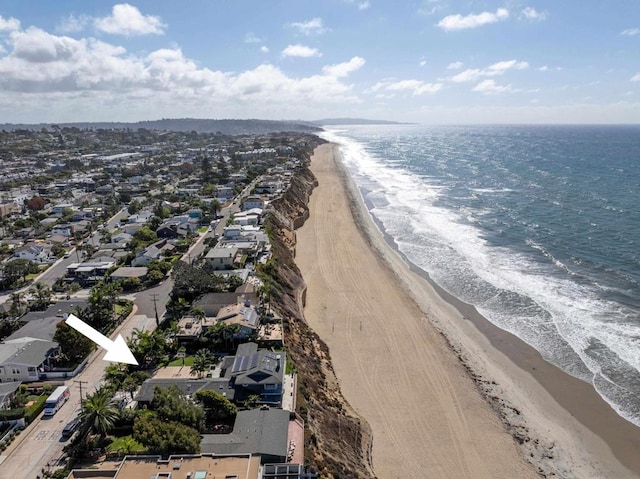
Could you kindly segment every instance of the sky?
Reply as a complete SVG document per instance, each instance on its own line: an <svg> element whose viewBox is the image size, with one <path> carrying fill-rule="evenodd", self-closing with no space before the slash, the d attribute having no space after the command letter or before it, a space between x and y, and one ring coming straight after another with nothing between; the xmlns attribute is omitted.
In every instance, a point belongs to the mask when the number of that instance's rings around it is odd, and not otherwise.
<svg viewBox="0 0 640 479"><path fill-rule="evenodd" d="M282 120L315 120L324 118L351 117L431 124L519 123L640 123L640 2L636 0L506 0L502 1L410 0L190 0L185 2L154 0L121 3L98 0L0 0L0 123L24 123L92 121L136 121L166 118L252 118Z"/></svg>

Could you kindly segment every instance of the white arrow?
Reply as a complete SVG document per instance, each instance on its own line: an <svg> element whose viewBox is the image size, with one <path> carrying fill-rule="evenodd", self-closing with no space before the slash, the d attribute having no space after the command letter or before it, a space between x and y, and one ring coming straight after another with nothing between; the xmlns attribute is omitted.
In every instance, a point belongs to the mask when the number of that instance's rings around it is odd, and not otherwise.
<svg viewBox="0 0 640 479"><path fill-rule="evenodd" d="M113 341L74 315L70 313L64 322L94 342L107 351L102 360L125 363L135 365L139 364L131 352L123 337L120 335Z"/></svg>

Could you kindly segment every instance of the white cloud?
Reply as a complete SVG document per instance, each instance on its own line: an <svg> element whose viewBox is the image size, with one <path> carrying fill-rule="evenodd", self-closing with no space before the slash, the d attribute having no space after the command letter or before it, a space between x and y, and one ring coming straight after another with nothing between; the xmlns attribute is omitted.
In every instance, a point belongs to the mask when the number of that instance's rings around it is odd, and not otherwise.
<svg viewBox="0 0 640 479"><path fill-rule="evenodd" d="M498 94L506 92L512 91L511 85L502 86L504 85L498 85L495 81L491 79L487 79L482 81L475 86L471 91L479 92L485 94Z"/></svg>
<svg viewBox="0 0 640 479"><path fill-rule="evenodd" d="M640 72L636 74L629 80L635 82L637 81L640 81Z"/></svg>
<svg viewBox="0 0 640 479"><path fill-rule="evenodd" d="M543 66L538 68L538 71L548 71L549 69L550 68L546 65Z"/></svg>
<svg viewBox="0 0 640 479"><path fill-rule="evenodd" d="M289 77L276 66L266 64L238 73L199 67L196 62L186 57L179 48L160 49L143 56L132 54L122 47L91 38L76 39L52 34L31 26L27 30L13 32L8 39L8 54L0 57L0 110L5 119L7 111L30 111L32 115L41 114L52 119L61 111L65 111L69 120L82 118L97 119L102 115L113 118L180 116L206 115L205 111L221 111L236 116L254 114L257 104L264 111L281 117L286 112L307 110L310 115L320 105L357 103L361 101L353 91L353 86L342 82L340 78L362 66L365 62L357 56L348 61L326 67L323 72L304 77Z"/></svg>
<svg viewBox="0 0 640 479"><path fill-rule="evenodd" d="M498 8L495 13L487 12L483 12L479 14L471 14L464 16L457 14L447 16L440 20L437 25L439 27L446 31L451 31L475 28L485 25L494 23L505 20L509 17L509 13L507 9L503 8Z"/></svg>
<svg viewBox="0 0 640 479"><path fill-rule="evenodd" d="M482 77L489 77L502 75L509 70L523 70L528 68L529 64L525 61L510 60L506 61L501 61L493 64L484 69L469 69L457 74L451 78L452 81L457 83L475 81Z"/></svg>
<svg viewBox="0 0 640 479"><path fill-rule="evenodd" d="M540 21L545 20L547 16L547 12L543 11L540 12L535 10L533 7L525 7L521 12L521 18L524 18L528 20L535 21Z"/></svg>
<svg viewBox="0 0 640 479"><path fill-rule="evenodd" d="M313 48L299 44L294 45L289 45L282 51L282 55L286 57L301 57L305 58L314 57L318 57L322 56L318 49Z"/></svg>
<svg viewBox="0 0 640 479"><path fill-rule="evenodd" d="M308 36L314 34L318 35L323 33L329 30L323 26L323 22L321 18L316 17L312 19L304 22L294 22L288 25L291 27L298 30L301 33Z"/></svg>
<svg viewBox="0 0 640 479"><path fill-rule="evenodd" d="M269 52L269 48L268 47L263 45L263 46L260 47L260 51L263 53L267 53Z"/></svg>
<svg viewBox="0 0 640 479"><path fill-rule="evenodd" d="M262 39L258 37L255 33L251 32L249 32L245 34L244 41L246 43L262 43L263 41Z"/></svg>
<svg viewBox="0 0 640 479"><path fill-rule="evenodd" d="M62 33L76 33L84 30L91 21L91 17L86 15L81 15L77 16L70 14L69 16L61 20L60 24L56 27L56 31Z"/></svg>
<svg viewBox="0 0 640 479"><path fill-rule="evenodd" d="M105 33L129 36L152 34L163 34L167 25L162 22L160 17L151 15L143 15L137 7L124 3L126 4L118 4L113 6L111 15L103 18L96 18L94 21L94 27L98 30Z"/></svg>
<svg viewBox="0 0 640 479"><path fill-rule="evenodd" d="M20 21L17 19L12 17L8 18L4 18L4 17L0 15L0 32L5 31L14 31L20 29Z"/></svg>
<svg viewBox="0 0 640 479"><path fill-rule="evenodd" d="M621 32L621 35L628 36L634 36L640 34L640 29L638 28L629 28L631 29L626 29Z"/></svg>
<svg viewBox="0 0 640 479"><path fill-rule="evenodd" d="M422 67L426 66L427 62L425 58L424 60L424 56L423 59L422 57L419 63L420 67Z"/></svg>
<svg viewBox="0 0 640 479"><path fill-rule="evenodd" d="M365 0L359 3L358 4L358 9L361 10L365 10L369 8L370 6L370 2L367 0Z"/></svg>
<svg viewBox="0 0 640 479"><path fill-rule="evenodd" d="M356 56L345 62L333 65L328 65L322 68L322 72L326 75L339 78L348 76L352 72L357 70L365 64L365 60L360 57Z"/></svg>
<svg viewBox="0 0 640 479"><path fill-rule="evenodd" d="M449 64L447 67L448 70L455 70L460 69L463 65L463 63L459 61L454 62L450 63Z"/></svg>
<svg viewBox="0 0 640 479"><path fill-rule="evenodd" d="M394 81L388 80L376 83L366 92L371 93L375 93L383 90L395 92L408 92L414 95L432 94L441 90L443 86L441 83L429 83L414 79L404 80ZM377 97L384 94L380 93Z"/></svg>

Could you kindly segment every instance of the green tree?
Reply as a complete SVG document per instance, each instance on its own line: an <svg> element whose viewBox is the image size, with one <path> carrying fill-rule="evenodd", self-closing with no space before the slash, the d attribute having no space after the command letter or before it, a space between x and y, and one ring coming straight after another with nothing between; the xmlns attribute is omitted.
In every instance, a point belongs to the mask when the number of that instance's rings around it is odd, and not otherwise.
<svg viewBox="0 0 640 479"><path fill-rule="evenodd" d="M27 304L25 300L25 294L22 292L15 292L10 295L11 306L10 304L9 314L13 317L18 317L23 315L26 309Z"/></svg>
<svg viewBox="0 0 640 479"><path fill-rule="evenodd" d="M60 321L56 326L56 330L52 340L59 344L59 345L63 355L67 358L70 363L75 363L80 361L86 357L95 347L94 343L85 336L67 325L64 321Z"/></svg>
<svg viewBox="0 0 640 479"><path fill-rule="evenodd" d="M141 229L134 233L133 238L141 242L148 243L153 242L157 240L157 234L148 227L144 225Z"/></svg>
<svg viewBox="0 0 640 479"><path fill-rule="evenodd" d="M37 281L29 291L36 299L34 306L35 309L39 311L46 310L49 305L52 296L52 292L49 286L44 283Z"/></svg>
<svg viewBox="0 0 640 479"><path fill-rule="evenodd" d="M199 431L191 427L175 422L165 422L151 414L144 414L135 419L133 431L133 438L142 444L152 453L161 454L166 457L170 454L198 454L200 451L200 435Z"/></svg>
<svg viewBox="0 0 640 479"><path fill-rule="evenodd" d="M88 395L82 403L81 419L86 431L91 431L97 434L104 438L108 432L112 429L115 422L119 416L119 411L115 402L108 391L109 390L101 389L90 395Z"/></svg>
<svg viewBox="0 0 640 479"><path fill-rule="evenodd" d="M200 379L208 369L210 364L214 361L210 353L205 349L200 349L195 355L193 360L193 364L190 370L190 375L197 375L198 379Z"/></svg>
<svg viewBox="0 0 640 479"><path fill-rule="evenodd" d="M105 367L104 374L104 378L110 388L114 390L118 390L121 386L123 382L128 376L128 365L123 363L112 363Z"/></svg>
<svg viewBox="0 0 640 479"><path fill-rule="evenodd" d="M141 209L141 205L140 202L134 199L130 203L128 207L128 213L131 215L136 214Z"/></svg>
<svg viewBox="0 0 640 479"><path fill-rule="evenodd" d="M171 386L167 388L156 387L153 398L150 404L150 408L157 414L158 418L164 421L174 421L201 431L204 424L204 410L199 405L195 404L184 395L177 386Z"/></svg>
<svg viewBox="0 0 640 479"><path fill-rule="evenodd" d="M201 390L196 392L195 398L204 408L206 413L207 423L210 424L221 421L226 421L235 417L237 413L237 407L225 397L219 393L213 390Z"/></svg>

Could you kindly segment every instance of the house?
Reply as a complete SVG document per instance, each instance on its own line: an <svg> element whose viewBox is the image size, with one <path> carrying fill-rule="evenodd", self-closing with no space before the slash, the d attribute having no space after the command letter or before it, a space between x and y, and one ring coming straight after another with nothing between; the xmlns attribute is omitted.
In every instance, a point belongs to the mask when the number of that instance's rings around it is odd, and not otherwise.
<svg viewBox="0 0 640 479"><path fill-rule="evenodd" d="M231 225L223 228L223 236L226 238L237 238L241 235L243 227L239 225Z"/></svg>
<svg viewBox="0 0 640 479"><path fill-rule="evenodd" d="M0 343L0 382L18 381L27 382L38 381L40 377L39 373L49 368L49 359L59 354L58 344L52 341L28 337L18 339L8 340Z"/></svg>
<svg viewBox="0 0 640 479"><path fill-rule="evenodd" d="M133 237L132 235L127 233L122 232L115 235L112 235L111 240L112 243L120 244L123 247L127 245L131 240Z"/></svg>
<svg viewBox="0 0 640 479"><path fill-rule="evenodd" d="M215 247L210 249L205 256L205 262L215 270L223 270L232 268L238 252L238 248L221 248Z"/></svg>
<svg viewBox="0 0 640 479"><path fill-rule="evenodd" d="M73 469L66 479L93 478L103 479L107 478L114 479L148 478L157 479L203 479L207 478L248 479L259 479L263 477L261 470L259 457L248 454L241 454L220 456L213 454L173 455L164 460L161 456L141 455L125 456L123 460L112 469L103 469L99 471L92 469ZM269 479L307 479L316 478L316 475L300 474L296 475L286 474L288 475L269 476ZM278 464L279 470L289 470L289 464ZM292 465L301 468L300 464Z"/></svg>
<svg viewBox="0 0 640 479"><path fill-rule="evenodd" d="M176 239L182 236L178 232L178 225L164 224L160 225L156 231L157 238L170 239Z"/></svg>
<svg viewBox="0 0 640 479"><path fill-rule="evenodd" d="M286 364L286 352L273 352L269 350L259 349L257 343L249 342L238 346L235 356L226 356L221 365L221 377L228 378L235 391L235 401L239 402L250 395L259 395L261 403L280 406L282 402L283 382Z"/></svg>
<svg viewBox="0 0 640 479"><path fill-rule="evenodd" d="M108 260L104 261L101 261L77 263L73 263L66 267L66 278L80 282L80 284L93 284L97 282L105 276L106 272L116 264L115 260Z"/></svg>
<svg viewBox="0 0 640 479"><path fill-rule="evenodd" d="M207 293L194 303L194 306L202 309L207 317L213 317L217 316L220 309L226 306L240 302L244 303L245 299L253 302L257 302L258 298L257 294L253 293L246 294L231 292L233 293L216 292L218 293Z"/></svg>
<svg viewBox="0 0 640 479"><path fill-rule="evenodd" d="M230 200L234 197L234 192L232 187L220 186L219 185L216 189L216 199L222 203L224 203Z"/></svg>
<svg viewBox="0 0 640 479"><path fill-rule="evenodd" d="M148 406L151 402L156 388L168 388L174 385L181 390L183 394L191 396L200 390L214 390L231 401L234 401L235 392L228 378L209 378L197 379L176 377L178 378L153 378L145 380L141 386L135 398L139 406Z"/></svg>
<svg viewBox="0 0 640 479"><path fill-rule="evenodd" d="M5 383L0 383L0 410L4 410L8 408L12 400L15 396L21 384L20 380L15 382Z"/></svg>
<svg viewBox="0 0 640 479"><path fill-rule="evenodd" d="M136 278L141 281L145 281L148 273L148 268L144 267L120 267L115 271L111 273L110 278L114 280L122 280L132 278Z"/></svg>
<svg viewBox="0 0 640 479"><path fill-rule="evenodd" d="M49 250L45 249L41 244L35 243L30 243L26 245L16 249L13 256L16 259L23 259L35 262L39 264L48 263L51 261Z"/></svg>
<svg viewBox="0 0 640 479"><path fill-rule="evenodd" d="M143 266L148 264L152 261L162 259L162 252L159 248L154 245L151 245L137 253L135 258L131 261L131 265L135 267L139 266Z"/></svg>
<svg viewBox="0 0 640 479"><path fill-rule="evenodd" d="M74 208L73 204L69 203L61 203L63 204L59 204L52 206L51 211L52 214L58 216L63 216L67 210L73 210Z"/></svg>
<svg viewBox="0 0 640 479"><path fill-rule="evenodd" d="M60 224L54 226L51 230L51 235L58 235L63 236L68 238L73 236L75 229L74 225L68 224Z"/></svg>
<svg viewBox="0 0 640 479"><path fill-rule="evenodd" d="M265 204L263 199L258 195L250 195L243 200L242 207L243 211L249 210L255 208L264 209Z"/></svg>
<svg viewBox="0 0 640 479"><path fill-rule="evenodd" d="M233 430L230 434L202 434L201 449L202 453L231 454L249 453L260 456L262 463L284 463L287 459L289 452L289 446L288 431L290 419L290 412L280 409L254 409L250 410L239 411L236 417Z"/></svg>
<svg viewBox="0 0 640 479"><path fill-rule="evenodd" d="M141 211L136 214L130 215L128 218L128 223L131 224L139 224L143 225L147 223L151 218L153 216L153 212L149 211Z"/></svg>
<svg viewBox="0 0 640 479"><path fill-rule="evenodd" d="M125 233L132 235L141 230L144 226L143 224L135 223L131 223L133 224L128 224L122 225L120 229Z"/></svg>

